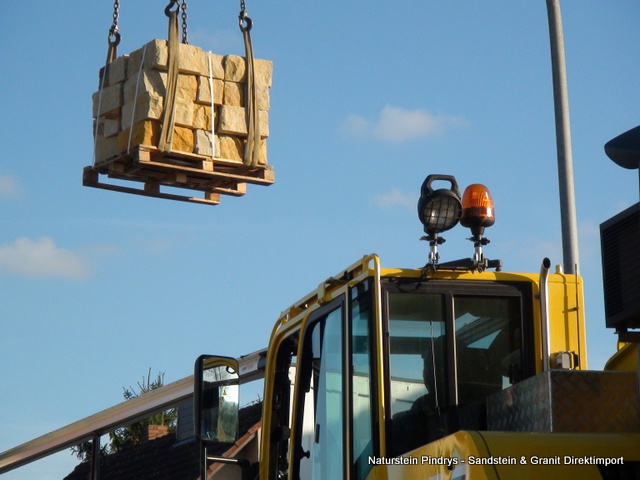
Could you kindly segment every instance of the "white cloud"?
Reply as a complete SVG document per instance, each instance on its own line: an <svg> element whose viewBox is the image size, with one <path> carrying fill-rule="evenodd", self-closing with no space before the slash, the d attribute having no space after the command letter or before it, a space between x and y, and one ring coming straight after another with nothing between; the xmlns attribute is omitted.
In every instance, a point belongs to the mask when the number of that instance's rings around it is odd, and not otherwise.
<svg viewBox="0 0 640 480"><path fill-rule="evenodd" d="M388 209L398 207L410 209L415 209L417 204L417 200L415 195L410 195L406 193L402 192L398 189L392 189L391 191L377 195L374 199L374 203L379 207Z"/></svg>
<svg viewBox="0 0 640 480"><path fill-rule="evenodd" d="M441 114L433 114L421 109L409 110L388 105L383 108L377 121L371 121L359 115L352 114L341 124L341 129L346 135L363 138L371 137L388 142L400 142L427 137L440 134L451 128L464 125L464 120L458 117Z"/></svg>
<svg viewBox="0 0 640 480"><path fill-rule="evenodd" d="M82 255L56 246L53 240L48 237L42 237L36 240L25 238L20 238L10 243L0 244L0 269L16 275L34 278L72 278L76 279L87 278L90 273L89 261Z"/></svg>
<svg viewBox="0 0 640 480"><path fill-rule="evenodd" d="M4 174L0 174L0 197L13 197L17 196L22 193L22 188L18 181L13 177L9 175Z"/></svg>
<svg viewBox="0 0 640 480"><path fill-rule="evenodd" d="M374 127L373 123L361 116L353 114L353 115L348 116L346 120L342 123L341 128L342 131L349 136L364 138L369 137Z"/></svg>

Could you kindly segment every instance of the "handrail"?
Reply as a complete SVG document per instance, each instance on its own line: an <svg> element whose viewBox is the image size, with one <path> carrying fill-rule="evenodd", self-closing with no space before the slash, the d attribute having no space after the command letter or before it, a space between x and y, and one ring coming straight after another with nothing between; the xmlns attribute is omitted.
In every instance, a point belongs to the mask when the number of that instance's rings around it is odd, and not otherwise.
<svg viewBox="0 0 640 480"><path fill-rule="evenodd" d="M153 390L92 415L6 451L0 453L0 474L4 473L49 455L91 439L96 435L102 435L115 429L149 417L155 413L169 409L193 396L193 375Z"/></svg>
<svg viewBox="0 0 640 480"><path fill-rule="evenodd" d="M194 388L194 377L193 375L145 393L32 440L4 452L0 452L0 475L44 457L102 435L119 428L147 418L154 414L176 406L183 401L193 398ZM266 355L266 348L238 358L240 369L240 382L244 383L264 377L264 359Z"/></svg>
<svg viewBox="0 0 640 480"><path fill-rule="evenodd" d="M545 257L542 262L540 273L539 287L540 293L541 327L542 359L542 369L544 373L549 369L550 351L550 337L549 314L549 304L548 281L549 270L551 263L549 258Z"/></svg>

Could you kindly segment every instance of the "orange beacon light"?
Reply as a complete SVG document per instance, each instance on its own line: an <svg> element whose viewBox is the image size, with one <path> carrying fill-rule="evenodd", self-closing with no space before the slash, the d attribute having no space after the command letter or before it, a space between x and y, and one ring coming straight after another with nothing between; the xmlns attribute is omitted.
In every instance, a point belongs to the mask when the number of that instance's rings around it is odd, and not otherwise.
<svg viewBox="0 0 640 480"><path fill-rule="evenodd" d="M481 184L472 184L467 187L464 192L462 198L462 212L460 220L460 224L465 227L470 228L474 236L482 236L484 232L484 228L492 226L495 222L495 217L494 204L490 193L487 187Z"/></svg>

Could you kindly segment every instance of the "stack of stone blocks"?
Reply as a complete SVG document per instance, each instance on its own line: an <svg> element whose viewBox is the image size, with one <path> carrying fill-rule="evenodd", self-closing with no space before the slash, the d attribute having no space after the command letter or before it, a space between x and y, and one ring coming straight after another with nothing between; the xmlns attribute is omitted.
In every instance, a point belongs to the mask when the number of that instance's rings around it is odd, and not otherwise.
<svg viewBox="0 0 640 480"><path fill-rule="evenodd" d="M175 99L175 123L171 151L189 155L202 156L230 165L242 165L247 134L246 97L246 66L244 57L232 55L220 56L187 44L179 44L178 78ZM95 133L95 167L106 165L141 146L157 147L161 131L166 92L168 48L166 40L154 40L129 55L118 57L101 71L102 90L93 94L93 113ZM254 59L254 67L261 140L260 145L259 167L267 164L266 139L269 133L268 111L270 102L269 91L272 80L272 61Z"/></svg>

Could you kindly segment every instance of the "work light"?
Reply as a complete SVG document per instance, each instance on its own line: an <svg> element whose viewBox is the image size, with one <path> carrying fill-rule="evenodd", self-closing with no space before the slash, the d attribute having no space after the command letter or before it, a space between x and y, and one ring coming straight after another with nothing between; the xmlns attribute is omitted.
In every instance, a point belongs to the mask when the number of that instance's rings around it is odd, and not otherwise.
<svg viewBox="0 0 640 480"><path fill-rule="evenodd" d="M462 207L458 185L454 177L447 175L429 175L422 184L420 198L418 202L418 215L421 222L424 226L424 231L430 236L436 235L454 227L460 219ZM437 180L449 181L451 185L450 189L443 188L434 191L432 187L432 183Z"/></svg>

